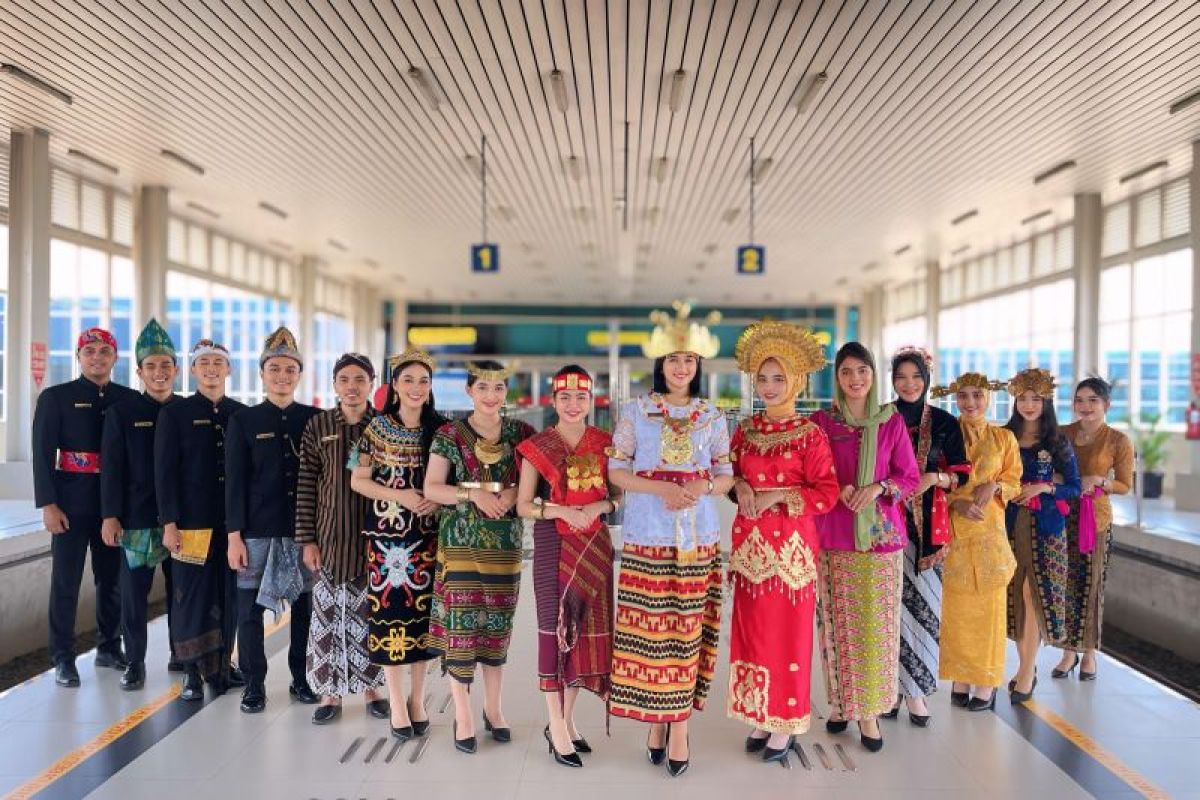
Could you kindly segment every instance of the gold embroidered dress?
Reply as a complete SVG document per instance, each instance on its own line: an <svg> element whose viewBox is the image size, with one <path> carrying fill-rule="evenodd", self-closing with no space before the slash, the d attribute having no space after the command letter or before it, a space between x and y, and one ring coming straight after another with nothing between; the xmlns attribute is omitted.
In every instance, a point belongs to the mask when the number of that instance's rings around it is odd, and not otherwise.
<svg viewBox="0 0 1200 800"><path fill-rule="evenodd" d="M731 635L728 716L772 733L802 734L809 729L813 626L819 538L814 519L837 503L839 488L826 435L817 426L800 416L774 421L760 414L743 421L732 435L731 450L735 473L757 491L784 490L787 498L751 519L739 513L734 523L728 576L735 592Z"/></svg>
<svg viewBox="0 0 1200 800"><path fill-rule="evenodd" d="M943 592L939 678L977 686L999 687L1003 683L1005 656L1007 586L1016 568L1016 562L1007 538L1004 507L1019 493L1023 468L1016 438L1009 430L982 421L960 419L968 461L973 465L969 479L950 496L953 533L943 566ZM971 501L976 487L985 482L998 482L999 490L985 507L983 521L974 520L958 512L954 505L957 500Z"/></svg>

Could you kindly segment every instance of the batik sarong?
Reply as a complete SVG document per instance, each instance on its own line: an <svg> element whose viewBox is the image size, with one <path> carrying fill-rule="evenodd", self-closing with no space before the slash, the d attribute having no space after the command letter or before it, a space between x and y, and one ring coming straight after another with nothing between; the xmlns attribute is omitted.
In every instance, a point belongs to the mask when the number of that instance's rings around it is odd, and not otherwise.
<svg viewBox="0 0 1200 800"><path fill-rule="evenodd" d="M328 570L322 570L312 590L312 615L310 623L306 670L310 688L317 694L328 696L345 696L381 686L384 679L382 669L371 662L367 645L369 608L366 575L345 583L334 583Z"/></svg>

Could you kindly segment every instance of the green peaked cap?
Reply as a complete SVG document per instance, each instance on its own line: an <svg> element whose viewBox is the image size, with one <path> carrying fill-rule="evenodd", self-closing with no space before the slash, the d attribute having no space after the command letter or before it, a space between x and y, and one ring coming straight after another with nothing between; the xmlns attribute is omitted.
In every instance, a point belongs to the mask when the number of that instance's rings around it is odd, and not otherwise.
<svg viewBox="0 0 1200 800"><path fill-rule="evenodd" d="M139 368L145 358L152 355L169 355L177 364L177 355L175 346L168 333L155 319L151 318L138 336L135 345L135 359Z"/></svg>

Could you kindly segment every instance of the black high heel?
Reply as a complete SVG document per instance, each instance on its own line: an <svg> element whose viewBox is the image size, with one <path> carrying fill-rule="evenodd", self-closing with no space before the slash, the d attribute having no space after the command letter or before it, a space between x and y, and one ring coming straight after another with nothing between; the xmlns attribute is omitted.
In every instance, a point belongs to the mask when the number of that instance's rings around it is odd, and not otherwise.
<svg viewBox="0 0 1200 800"><path fill-rule="evenodd" d="M989 711L994 711L997 692L994 690L988 701L983 701L976 697L971 698L967 706L967 710L972 712Z"/></svg>
<svg viewBox="0 0 1200 800"><path fill-rule="evenodd" d="M553 744L548 725L544 728L544 735L548 745L548 749L555 762L561 765L576 768L580 768L584 766L583 762L578 753L574 752L563 754L559 753Z"/></svg>
<svg viewBox="0 0 1200 800"><path fill-rule="evenodd" d="M667 748L669 741L670 728L668 724L666 735L663 746L658 748L651 747L647 742L647 751L648 759L652 765L657 766L661 765L666 758Z"/></svg>
<svg viewBox="0 0 1200 800"><path fill-rule="evenodd" d="M773 749L768 746L764 746L762 760L767 763L776 762L780 762L786 759L794 741L794 736L789 736L784 748L780 750Z"/></svg>
<svg viewBox="0 0 1200 800"><path fill-rule="evenodd" d="M464 739L457 739L457 725L456 720L452 726L452 734L454 738L454 745L457 750L469 754L475 753L477 749L477 741L475 735Z"/></svg>
<svg viewBox="0 0 1200 800"><path fill-rule="evenodd" d="M577 753L591 754L593 751L586 739L582 737L572 740L572 744Z"/></svg>
<svg viewBox="0 0 1200 800"><path fill-rule="evenodd" d="M837 720L827 719L825 723L826 732L833 734L839 734L845 732L848 727L848 720Z"/></svg>
<svg viewBox="0 0 1200 800"><path fill-rule="evenodd" d="M1052 670L1051 675L1052 679L1063 679L1069 677L1072 672L1078 667L1081 661L1081 657L1078 653L1074 653L1074 658L1072 663L1066 670L1062 670L1056 667ZM1081 669L1081 680L1083 674Z"/></svg>
<svg viewBox="0 0 1200 800"><path fill-rule="evenodd" d="M511 742L511 730L507 727L497 727L492 725L488 718L485 710L482 715L485 731L490 732L494 740L501 743L507 743Z"/></svg>
<svg viewBox="0 0 1200 800"><path fill-rule="evenodd" d="M882 735L878 738L867 736L862 730L862 726L860 722L860 740L863 746L870 752L878 752L883 749L884 741ZM882 728L879 732L882 734Z"/></svg>
<svg viewBox="0 0 1200 800"><path fill-rule="evenodd" d="M1086 682L1095 681L1097 677L1097 671L1095 670L1089 672L1083 670L1080 659L1079 675L1078 678L1080 682Z"/></svg>
<svg viewBox="0 0 1200 800"><path fill-rule="evenodd" d="M902 698L898 697L896 703L890 710L879 715L880 718L884 719L893 720L897 719L902 701Z"/></svg>
<svg viewBox="0 0 1200 800"><path fill-rule="evenodd" d="M419 721L413 720L411 710L412 706L411 699L406 703L413 731L415 736L420 737L426 735L430 727L430 719Z"/></svg>
<svg viewBox="0 0 1200 800"><path fill-rule="evenodd" d="M688 745L689 753L689 758L678 761L673 759L667 758L667 770L671 777L680 777L688 768L690 763L690 736L686 740Z"/></svg>
<svg viewBox="0 0 1200 800"><path fill-rule="evenodd" d="M918 715L909 711L908 716L910 723L915 726L921 728L928 728L931 721L931 715Z"/></svg>
<svg viewBox="0 0 1200 800"><path fill-rule="evenodd" d="M1037 676L1035 675L1029 692L1021 692L1013 688L1010 692L1010 702L1014 704L1021 704L1031 699L1037 686Z"/></svg>
<svg viewBox="0 0 1200 800"><path fill-rule="evenodd" d="M766 746L769 736L760 738L752 736L747 736L745 742L745 751L752 754L763 751Z"/></svg>
<svg viewBox="0 0 1200 800"><path fill-rule="evenodd" d="M969 692L960 692L950 691L950 702L952 706L957 707L964 708L968 707L971 699Z"/></svg>

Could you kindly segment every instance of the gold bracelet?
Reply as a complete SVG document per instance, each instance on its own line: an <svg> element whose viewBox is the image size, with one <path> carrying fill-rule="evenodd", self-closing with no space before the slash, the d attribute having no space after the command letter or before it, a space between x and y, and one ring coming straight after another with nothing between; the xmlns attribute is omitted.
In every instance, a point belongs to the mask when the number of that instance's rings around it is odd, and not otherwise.
<svg viewBox="0 0 1200 800"><path fill-rule="evenodd" d="M538 520L545 520L546 506L545 501L537 502L538 510Z"/></svg>
<svg viewBox="0 0 1200 800"><path fill-rule="evenodd" d="M469 502L470 498L469 496L470 488L458 487L456 490L456 499L457 503L461 504Z"/></svg>
<svg viewBox="0 0 1200 800"><path fill-rule="evenodd" d="M610 503L612 507L610 514L616 514L620 507L618 502L616 498L607 498Z"/></svg>

